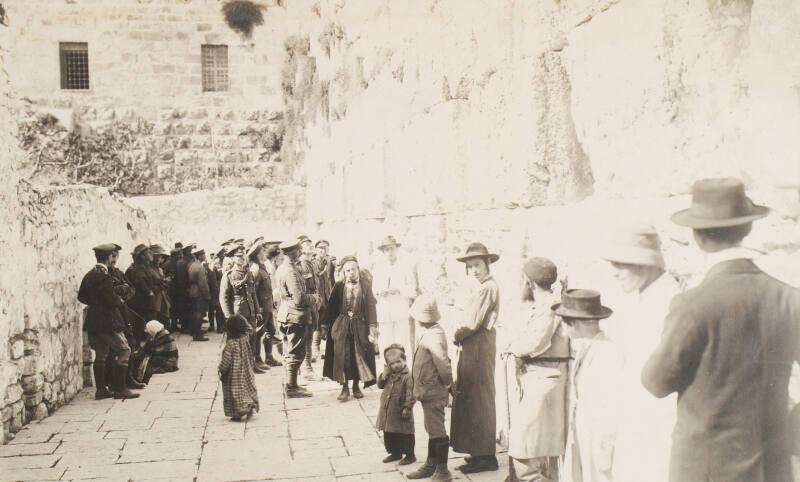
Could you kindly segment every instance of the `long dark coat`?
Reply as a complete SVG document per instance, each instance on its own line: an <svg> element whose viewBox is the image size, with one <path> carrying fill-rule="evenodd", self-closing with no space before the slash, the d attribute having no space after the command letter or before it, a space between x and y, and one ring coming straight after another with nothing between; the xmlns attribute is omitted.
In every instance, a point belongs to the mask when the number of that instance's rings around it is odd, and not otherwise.
<svg viewBox="0 0 800 482"><path fill-rule="evenodd" d="M374 345L368 338L371 327L377 327L376 301L372 291L371 279L368 273L362 271L359 282L360 295L355 303L352 317L348 316L344 290L345 284L342 280L335 284L321 323L323 326L327 326L329 334L327 339L323 375L342 384L347 380L362 380L366 388L376 383L376 374ZM347 337L348 333L352 333L353 349L349 357L352 361L349 367L345 367L346 347L340 346Z"/></svg>
<svg viewBox="0 0 800 482"><path fill-rule="evenodd" d="M800 361L800 291L764 274L750 259L736 259L716 264L698 287L674 297L660 344L645 365L642 374L643 385L654 395L661 397L678 392L678 416L674 431L670 468L670 481L683 482L714 480L730 482L791 482L789 431L788 382L793 362Z"/></svg>
<svg viewBox="0 0 800 482"><path fill-rule="evenodd" d="M472 297L465 311L465 320L454 334L454 341L461 345L461 353L458 360L457 369L456 394L453 401L451 424L451 444L454 451L478 456L495 454L496 447L495 370L496 346L496 334L495 325L499 308L499 291L497 282L489 276L483 280Z"/></svg>

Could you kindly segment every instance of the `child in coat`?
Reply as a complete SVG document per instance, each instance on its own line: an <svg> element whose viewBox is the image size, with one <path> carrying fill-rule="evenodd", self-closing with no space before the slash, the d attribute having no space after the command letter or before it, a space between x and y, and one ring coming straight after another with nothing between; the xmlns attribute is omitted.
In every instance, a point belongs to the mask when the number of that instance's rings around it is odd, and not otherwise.
<svg viewBox="0 0 800 482"><path fill-rule="evenodd" d="M252 415L253 411L258 411L259 404L254 375L254 358L249 338L250 334L250 325L243 316L236 314L229 318L226 323L227 329L227 340L221 356L219 367L219 375L223 385L223 401L224 413L234 421L240 421L243 417Z"/></svg>
<svg viewBox="0 0 800 482"><path fill-rule="evenodd" d="M383 459L384 464L400 460L400 465L406 465L416 462L414 451L415 442L414 435L414 425L412 409L414 402L411 375L406 364L406 358L404 346L397 344L393 344L384 349L385 368L378 378L377 387L383 389L380 400L380 407L377 424L377 428L384 431L384 443L389 456Z"/></svg>
<svg viewBox="0 0 800 482"><path fill-rule="evenodd" d="M411 309L411 315L417 323L417 332L416 348L413 360L413 397L422 403L425 429L429 438L427 460L418 470L405 475L409 479L419 479L432 477L434 481L451 481L452 477L447 466L449 447L449 439L445 425L445 411L453 382L451 364L448 354L446 337L443 329L438 323L440 316L435 298L427 294L423 294L416 299Z"/></svg>

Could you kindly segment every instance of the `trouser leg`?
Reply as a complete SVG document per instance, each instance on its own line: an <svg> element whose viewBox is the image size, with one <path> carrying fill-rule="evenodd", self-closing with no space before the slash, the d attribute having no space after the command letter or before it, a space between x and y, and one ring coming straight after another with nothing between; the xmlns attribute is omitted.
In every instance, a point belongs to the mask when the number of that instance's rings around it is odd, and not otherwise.
<svg viewBox="0 0 800 482"><path fill-rule="evenodd" d="M281 325L281 331L284 336L284 363L290 380L295 380L301 363L305 356L306 343L305 339L306 325L298 323L285 323Z"/></svg>
<svg viewBox="0 0 800 482"><path fill-rule="evenodd" d="M559 477L558 468L558 457L534 457L536 458L521 459L513 458L513 464L517 477L520 482L557 482Z"/></svg>
<svg viewBox="0 0 800 482"><path fill-rule="evenodd" d="M209 332L214 330L215 326L215 319L214 317L215 309L213 306L209 306L208 312L207 313L209 325Z"/></svg>
<svg viewBox="0 0 800 482"><path fill-rule="evenodd" d="M442 399L422 402L424 422L425 431L431 439L437 439L447 437L445 422L445 408L447 404L447 398Z"/></svg>

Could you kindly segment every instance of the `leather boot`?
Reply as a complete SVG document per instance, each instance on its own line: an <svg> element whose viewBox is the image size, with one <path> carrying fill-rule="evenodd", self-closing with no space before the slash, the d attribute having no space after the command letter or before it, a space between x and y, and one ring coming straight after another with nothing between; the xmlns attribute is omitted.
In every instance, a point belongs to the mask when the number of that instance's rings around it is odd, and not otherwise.
<svg viewBox="0 0 800 482"><path fill-rule="evenodd" d="M142 389L146 387L146 383L141 383L137 381L133 378L131 370L130 371L130 367L127 372L126 381L126 385L128 388L135 389Z"/></svg>
<svg viewBox="0 0 800 482"><path fill-rule="evenodd" d="M429 439L428 448L428 453L427 458L424 464L416 470L405 475L407 479L422 479L431 477L435 472L437 463L436 454L436 443L437 439Z"/></svg>
<svg viewBox="0 0 800 482"><path fill-rule="evenodd" d="M359 386L359 382L354 380L353 383L352 393L354 398L359 399L363 398L364 396Z"/></svg>
<svg viewBox="0 0 800 482"><path fill-rule="evenodd" d="M288 382L286 386L286 394L287 398L305 398L314 396L311 393L301 389L300 388L297 383L298 373L297 368L287 367Z"/></svg>
<svg viewBox="0 0 800 482"><path fill-rule="evenodd" d="M341 402L345 402L349 400L350 398L350 390L346 382L342 385L342 389L339 396L336 398Z"/></svg>
<svg viewBox="0 0 800 482"><path fill-rule="evenodd" d="M488 471L495 471L499 469L498 462L495 455L485 456L475 457L475 462L472 464L457 468L464 474L470 474Z"/></svg>
<svg viewBox="0 0 800 482"><path fill-rule="evenodd" d="M271 336L266 335L263 340L264 347L265 353L266 364L271 367L275 367L283 365L273 357L272 343Z"/></svg>
<svg viewBox="0 0 800 482"><path fill-rule="evenodd" d="M93 366L93 372L94 374L96 391L95 398L97 400L105 399L113 397L113 393L109 391L106 385L106 381L105 370L106 372L105 364L99 364L95 363Z"/></svg>
<svg viewBox="0 0 800 482"><path fill-rule="evenodd" d="M137 398L141 395L134 393L129 390L126 385L126 380L128 369L127 363L113 366L114 378L114 399L128 399Z"/></svg>
<svg viewBox="0 0 800 482"><path fill-rule="evenodd" d="M447 437L436 439L436 446L435 450L436 462L435 470L432 477L432 481L443 482L448 482L452 481L452 475L449 470L447 464L448 464L449 448L449 438Z"/></svg>

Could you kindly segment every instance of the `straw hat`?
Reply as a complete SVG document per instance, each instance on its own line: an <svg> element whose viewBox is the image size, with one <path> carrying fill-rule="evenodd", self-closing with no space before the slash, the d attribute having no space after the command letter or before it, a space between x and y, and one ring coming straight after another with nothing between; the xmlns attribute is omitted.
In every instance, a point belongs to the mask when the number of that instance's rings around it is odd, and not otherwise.
<svg viewBox="0 0 800 482"><path fill-rule="evenodd" d="M601 256L605 260L618 263L659 267L664 268L665 264L661 249L661 240L656 230L651 226L638 226L630 229L621 234L606 248Z"/></svg>
<svg viewBox="0 0 800 482"><path fill-rule="evenodd" d="M692 188L692 199L690 207L674 214L671 218L675 224L695 229L708 229L737 226L749 223L768 215L769 207L756 205L746 196L743 182L735 178L717 178L696 181Z"/></svg>
<svg viewBox="0 0 800 482"><path fill-rule="evenodd" d="M613 312L609 307L602 306L599 292L593 290L583 289L571 289L562 294L562 301L553 305L551 309L556 315L567 318L598 320L608 318Z"/></svg>

